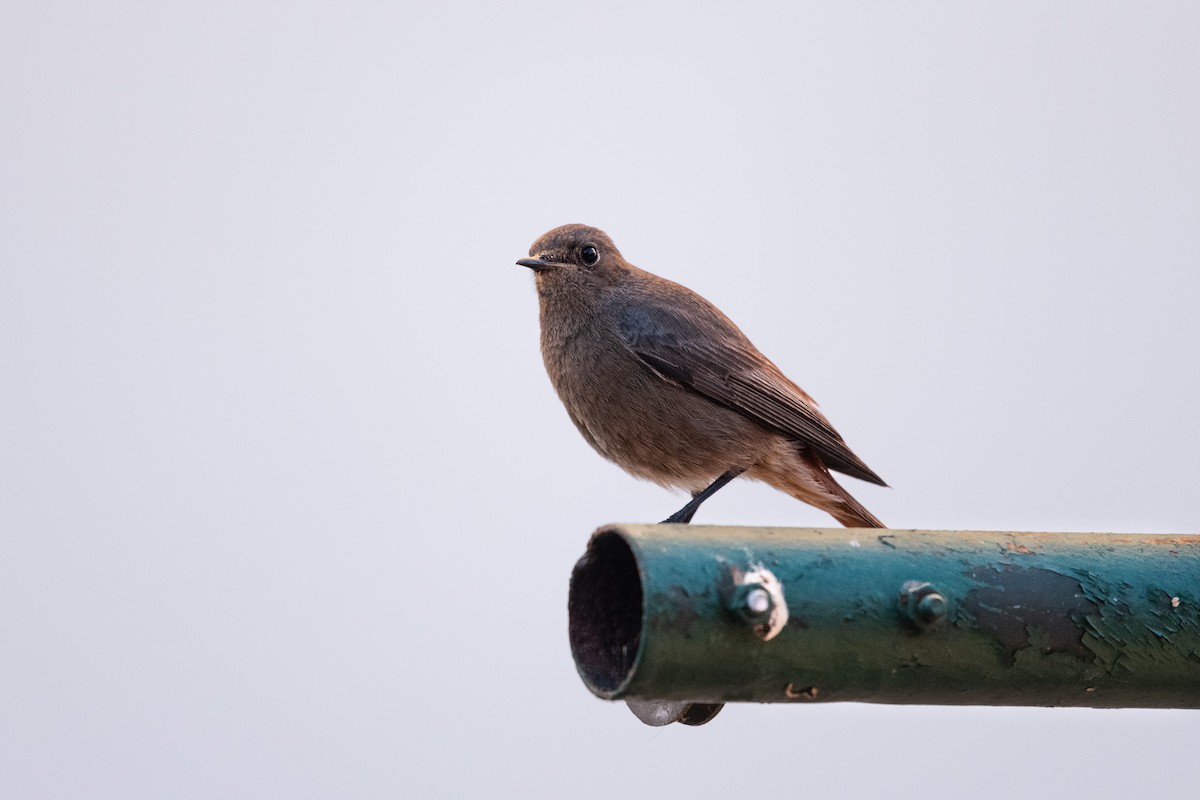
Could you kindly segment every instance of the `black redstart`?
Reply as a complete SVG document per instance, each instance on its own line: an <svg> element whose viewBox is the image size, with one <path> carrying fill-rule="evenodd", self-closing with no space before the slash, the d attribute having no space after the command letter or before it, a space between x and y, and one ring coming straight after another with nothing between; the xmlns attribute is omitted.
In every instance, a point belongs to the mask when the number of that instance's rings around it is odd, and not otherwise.
<svg viewBox="0 0 1200 800"><path fill-rule="evenodd" d="M532 245L529 258L515 262L534 271L540 307L541 347L547 371L572 421L593 448L634 476L690 491L694 498L664 522L688 522L703 501L740 474L761 481L825 511L846 527L886 527L831 477L830 469L879 485L887 485L849 449L809 396L760 353L735 324L709 302L685 287L627 263L605 232L576 223L549 230Z"/></svg>

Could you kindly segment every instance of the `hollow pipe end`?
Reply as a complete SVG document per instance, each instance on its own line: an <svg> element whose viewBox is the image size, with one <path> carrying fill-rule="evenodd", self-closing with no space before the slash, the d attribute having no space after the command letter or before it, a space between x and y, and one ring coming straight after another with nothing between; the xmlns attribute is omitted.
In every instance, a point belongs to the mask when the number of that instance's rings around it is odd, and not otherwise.
<svg viewBox="0 0 1200 800"><path fill-rule="evenodd" d="M636 556L630 544L616 528L601 528L590 539L585 554L575 565L571 578L568 603L570 645L577 669L587 688L600 698L615 699L622 697L634 673L641 652L644 623L644 609L642 581Z"/></svg>

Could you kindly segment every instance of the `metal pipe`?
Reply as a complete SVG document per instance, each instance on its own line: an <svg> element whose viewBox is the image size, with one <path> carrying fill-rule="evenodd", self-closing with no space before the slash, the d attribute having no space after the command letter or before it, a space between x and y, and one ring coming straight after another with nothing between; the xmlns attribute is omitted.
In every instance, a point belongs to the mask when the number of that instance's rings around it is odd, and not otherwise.
<svg viewBox="0 0 1200 800"><path fill-rule="evenodd" d="M1200 536L712 527L685 525L612 525L597 530L573 572L569 600L569 634L573 654L583 682L600 698L674 702L685 722L689 704L696 704L705 722L726 701L803 703L833 701L974 705L1200 708Z"/></svg>

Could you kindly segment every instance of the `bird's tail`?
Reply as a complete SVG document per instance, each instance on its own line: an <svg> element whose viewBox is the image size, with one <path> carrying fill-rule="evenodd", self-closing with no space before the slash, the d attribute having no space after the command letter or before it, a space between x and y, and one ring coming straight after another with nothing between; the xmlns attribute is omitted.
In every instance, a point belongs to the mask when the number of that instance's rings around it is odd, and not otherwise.
<svg viewBox="0 0 1200 800"><path fill-rule="evenodd" d="M887 528L885 524L870 512L836 481L822 462L811 451L803 450L799 452L791 451L785 458L767 459L751 470L748 476L764 481L800 500L827 512L843 526L867 528Z"/></svg>
<svg viewBox="0 0 1200 800"><path fill-rule="evenodd" d="M877 528L886 528L887 526L883 523L839 485L840 494L838 506L824 508L829 513L841 524L846 527ZM836 486L836 481L830 479Z"/></svg>

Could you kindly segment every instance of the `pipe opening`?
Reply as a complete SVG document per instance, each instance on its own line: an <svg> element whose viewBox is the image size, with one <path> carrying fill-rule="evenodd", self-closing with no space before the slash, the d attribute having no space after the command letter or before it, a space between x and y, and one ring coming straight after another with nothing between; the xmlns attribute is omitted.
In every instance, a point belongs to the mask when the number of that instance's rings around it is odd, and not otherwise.
<svg viewBox="0 0 1200 800"><path fill-rule="evenodd" d="M632 674L639 650L642 630L643 593L635 556L627 543L617 531L607 530L593 536L584 555L573 569L568 601L570 646L578 669L589 689L601 697L611 698L625 685Z"/></svg>

